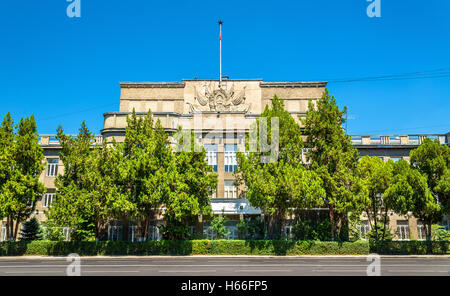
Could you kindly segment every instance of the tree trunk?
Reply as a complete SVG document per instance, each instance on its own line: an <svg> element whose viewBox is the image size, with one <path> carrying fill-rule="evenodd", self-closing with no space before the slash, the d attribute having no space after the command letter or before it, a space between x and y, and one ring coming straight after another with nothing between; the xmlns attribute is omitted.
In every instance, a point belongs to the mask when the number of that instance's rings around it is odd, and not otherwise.
<svg viewBox="0 0 450 296"><path fill-rule="evenodd" d="M14 240L18 239L17 238L18 231L19 227L19 223L20 224L18 220L17 220L15 224L14 234L13 238L14 236Z"/></svg>
<svg viewBox="0 0 450 296"><path fill-rule="evenodd" d="M333 204L332 206L330 203L329 208L330 223L331 227L331 238L334 242L335 238L335 216Z"/></svg>
<svg viewBox="0 0 450 296"><path fill-rule="evenodd" d="M426 240L428 241L432 241L432 224L431 222L427 222L426 233Z"/></svg>
<svg viewBox="0 0 450 296"><path fill-rule="evenodd" d="M386 232L386 227L388 214L389 213L385 212L383 226L383 228L382 241L384 241ZM390 228L387 230L390 231Z"/></svg>
<svg viewBox="0 0 450 296"><path fill-rule="evenodd" d="M7 240L11 240L12 236L12 228L10 216L7 217L6 227L7 235L6 233L6 238Z"/></svg>
<svg viewBox="0 0 450 296"><path fill-rule="evenodd" d="M124 220L123 221L122 236L122 240L128 240L128 234L129 220L128 216L125 216Z"/></svg>

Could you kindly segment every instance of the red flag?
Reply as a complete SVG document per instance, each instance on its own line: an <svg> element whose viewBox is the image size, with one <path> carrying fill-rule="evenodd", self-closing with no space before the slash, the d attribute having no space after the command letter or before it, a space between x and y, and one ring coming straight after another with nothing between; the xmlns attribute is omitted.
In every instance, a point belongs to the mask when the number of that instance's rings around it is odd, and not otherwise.
<svg viewBox="0 0 450 296"><path fill-rule="evenodd" d="M219 39L222 40L222 33L220 31Z"/></svg>

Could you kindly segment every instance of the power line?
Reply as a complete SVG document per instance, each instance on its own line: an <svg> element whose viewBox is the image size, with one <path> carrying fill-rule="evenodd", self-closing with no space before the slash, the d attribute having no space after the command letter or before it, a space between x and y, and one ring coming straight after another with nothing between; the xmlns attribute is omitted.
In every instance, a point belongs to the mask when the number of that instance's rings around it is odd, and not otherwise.
<svg viewBox="0 0 450 296"><path fill-rule="evenodd" d="M45 121L59 118L73 115L77 114L91 111L100 109L101 108L108 107L114 105L116 105L116 103L110 103L110 104L92 107L87 109L80 110L62 114L44 118L38 120L41 121Z"/></svg>
<svg viewBox="0 0 450 296"><path fill-rule="evenodd" d="M430 70L411 72L407 73L386 75L378 76L373 76L356 78L340 79L329 79L323 81L328 81L328 83L337 83L358 82L363 81L367 82L374 81L397 80L417 79L440 78L450 77L450 68L441 68L439 69Z"/></svg>

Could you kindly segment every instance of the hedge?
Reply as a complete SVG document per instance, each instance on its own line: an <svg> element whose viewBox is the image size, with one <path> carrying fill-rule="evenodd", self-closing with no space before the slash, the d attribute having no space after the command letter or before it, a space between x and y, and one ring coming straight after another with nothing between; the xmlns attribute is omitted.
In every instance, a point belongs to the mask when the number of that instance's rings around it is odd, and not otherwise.
<svg viewBox="0 0 450 296"><path fill-rule="evenodd" d="M283 240L197 240L185 241L156 241L138 242L116 241L92 242L85 241L77 242L37 241L0 242L0 256L40 255L59 256L66 256L71 253L76 253L83 256L108 255L275 255L279 256L288 255L365 255L371 253L375 253L383 255L398 255L450 254L450 242L446 241L410 241L368 242L364 241L352 242L300 241L295 242Z"/></svg>
<svg viewBox="0 0 450 296"><path fill-rule="evenodd" d="M138 242L116 241L92 242L58 242L54 241L4 242L0 242L0 256L40 255L59 256L66 256L71 253L76 253L83 256L108 255L281 255L362 255L369 254L369 243L365 242L332 242L310 241L300 241L294 242L283 240L251 240L247 241L241 240L189 240L184 241L156 241Z"/></svg>
<svg viewBox="0 0 450 296"><path fill-rule="evenodd" d="M388 242L370 242L370 249L373 254L374 253L389 255L408 255L413 254L417 255L436 254L450 254L450 241L390 241Z"/></svg>

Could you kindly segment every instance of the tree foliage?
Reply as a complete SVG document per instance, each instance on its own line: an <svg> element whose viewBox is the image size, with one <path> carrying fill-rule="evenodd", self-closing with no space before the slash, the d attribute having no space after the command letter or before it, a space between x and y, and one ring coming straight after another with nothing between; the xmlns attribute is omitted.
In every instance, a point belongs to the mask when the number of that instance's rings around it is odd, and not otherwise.
<svg viewBox="0 0 450 296"><path fill-rule="evenodd" d="M95 239L106 240L106 228L108 220L114 213L117 207L118 191L115 181L115 175L117 155L114 149L105 143L95 146L92 134L83 121L76 138L65 135L63 129L59 126L57 136L61 145L60 159L65 165L64 174L57 176L55 182L57 189L56 198L47 214L50 221L54 224L60 226L70 226L72 230L72 238L76 240Z"/></svg>
<svg viewBox="0 0 450 296"><path fill-rule="evenodd" d="M261 209L265 216L267 224L268 236L272 238L280 237L289 211L294 208L310 208L322 205L325 194L322 188L321 179L312 171L307 169L303 163L302 156L303 143L300 126L285 108L283 100L274 95L271 107L267 106L264 111L254 124L254 129L259 130L263 119L267 120L267 126L271 127L273 119L278 118L279 128L278 148L277 160L266 163L261 161L263 157L272 152L266 152L261 149L261 141L265 140L258 133L257 144L257 151L251 151L247 153L237 152L238 168L235 174L238 184L244 184L248 187L247 196L251 205ZM270 128L267 132L267 139L272 139ZM247 137L246 150L251 146Z"/></svg>
<svg viewBox="0 0 450 296"><path fill-rule="evenodd" d="M43 240L45 235L44 230L40 223L39 222L36 218L37 217L33 217L33 218L23 223L22 228L20 235L20 239L26 241L39 240Z"/></svg>
<svg viewBox="0 0 450 296"><path fill-rule="evenodd" d="M356 165L359 157L359 152L352 144L350 138L342 127L345 122L346 106L341 111L336 103L335 97L329 94L328 90L325 90L321 98L315 102L310 100L306 117L303 121L305 127L304 132L307 136L306 142L308 147L312 148L309 154L311 161L311 168L319 175L323 182L323 188L325 191L326 205L329 209L331 226L332 237L336 239L340 236L341 230L345 222L345 216L348 211L358 211L358 180L355 174Z"/></svg>
<svg viewBox="0 0 450 296"><path fill-rule="evenodd" d="M0 217L6 217L7 240L14 240L17 236L20 224L28 219L31 214L35 209L36 201L40 199L45 191L45 187L39 180L40 175L44 168L43 161L43 151L38 143L38 139L36 123L33 115L21 119L18 125L15 128L10 113L7 113L0 128Z"/></svg>

